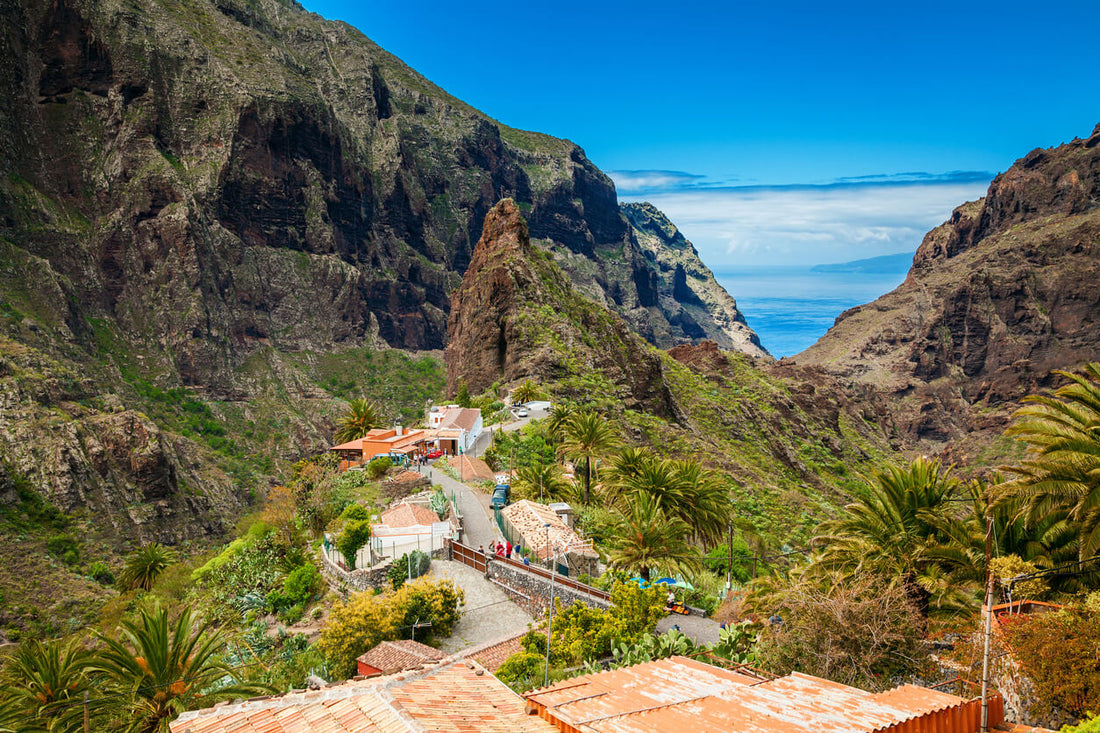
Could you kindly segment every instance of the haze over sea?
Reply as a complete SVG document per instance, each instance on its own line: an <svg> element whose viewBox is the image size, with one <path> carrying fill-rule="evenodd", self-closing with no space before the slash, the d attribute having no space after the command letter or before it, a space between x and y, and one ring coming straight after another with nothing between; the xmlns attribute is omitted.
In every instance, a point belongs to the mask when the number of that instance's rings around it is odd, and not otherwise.
<svg viewBox="0 0 1100 733"><path fill-rule="evenodd" d="M892 290L906 278L907 266L892 272L830 272L814 271L812 267L774 266L746 266L714 272L716 279L735 299L748 324L759 336L764 347L776 358L793 355L809 347L832 326L837 316L848 308L867 303Z"/></svg>

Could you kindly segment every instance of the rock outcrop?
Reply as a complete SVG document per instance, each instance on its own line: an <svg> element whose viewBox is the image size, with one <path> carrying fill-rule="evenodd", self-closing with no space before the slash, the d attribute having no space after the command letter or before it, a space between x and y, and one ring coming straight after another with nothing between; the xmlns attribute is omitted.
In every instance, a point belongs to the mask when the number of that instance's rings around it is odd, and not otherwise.
<svg viewBox="0 0 1100 733"><path fill-rule="evenodd" d="M452 294L446 353L448 394L454 394L462 382L475 394L497 382L509 382L532 376L546 382L597 373L624 392L624 405L667 417L675 411L662 377L661 359L655 350L632 332L622 319L579 293L552 260L531 245L527 223L514 200L505 199L490 211L462 283Z"/></svg>
<svg viewBox="0 0 1100 733"><path fill-rule="evenodd" d="M887 400L899 430L910 444L948 452L952 458L991 461L1002 458L1009 446L990 446L1021 398L1052 383L1051 369L1068 369L1100 357L1100 192L1100 125L1090 137L1047 150L1034 150L993 181L985 199L961 205L946 223L928 233L916 253L908 278L894 291L869 304L846 311L823 338L792 360L800 364L817 364L849 382L872 390Z"/></svg>
<svg viewBox="0 0 1100 733"><path fill-rule="evenodd" d="M715 279L713 273L701 260L696 249L661 211L649 203L627 203L620 206L634 232L635 237L655 273L660 310L667 316L671 331L660 340L695 342L705 338L725 349L730 349L756 357L769 357L756 335L747 324L735 301Z"/></svg>

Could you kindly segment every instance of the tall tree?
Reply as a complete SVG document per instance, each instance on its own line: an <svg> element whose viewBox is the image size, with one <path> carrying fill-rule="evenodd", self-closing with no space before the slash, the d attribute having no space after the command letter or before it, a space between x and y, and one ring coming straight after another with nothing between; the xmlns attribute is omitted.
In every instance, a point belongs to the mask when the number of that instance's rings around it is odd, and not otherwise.
<svg viewBox="0 0 1100 733"><path fill-rule="evenodd" d="M272 691L265 685L241 682L235 671L218 657L226 645L227 637L223 632L211 629L209 623L196 623L189 608L184 608L174 623L170 621L168 610L157 607L153 610L143 609L137 618L122 621L119 639L99 634L103 647L91 664L106 680L105 690L119 703L115 717L128 733L167 733L170 721L186 710L211 705L219 701L262 694Z"/></svg>
<svg viewBox="0 0 1100 733"><path fill-rule="evenodd" d="M692 530L681 518L667 516L653 496L642 494L630 501L628 510L613 527L610 545L610 565L636 574L648 581L654 571L672 573L693 573L701 569L701 556L698 550L688 544L687 538Z"/></svg>
<svg viewBox="0 0 1100 733"><path fill-rule="evenodd" d="M347 410L337 419L337 430L334 436L335 443L343 443L364 437L371 429L383 426L384 419L381 409L375 402L364 398L350 400Z"/></svg>
<svg viewBox="0 0 1100 733"><path fill-rule="evenodd" d="M944 470L939 461L921 457L904 468L892 467L874 474L868 481L868 492L846 508L848 515L822 524L823 533L813 541L824 548L817 562L819 568L836 569L852 574L871 570L892 578L900 578L909 594L923 613L927 613L930 594L925 586L935 581L933 576L924 577L925 571L936 564L929 557L930 550L943 540L942 521L959 487L959 482L950 476L950 468Z"/></svg>
<svg viewBox="0 0 1100 733"><path fill-rule="evenodd" d="M1055 372L1071 381L1051 392L1025 398L1026 405L1016 412L1014 423L1005 433L1028 443L1030 457L1017 466L1006 466L1002 470L1017 476L995 488L1001 497L1020 499L1022 513L1030 526L1044 521L1063 520L1072 524L1077 540L1078 558L1084 559L1100 553L1100 362L1084 365L1083 374Z"/></svg>
<svg viewBox="0 0 1100 733"><path fill-rule="evenodd" d="M564 437L558 449L560 454L574 461L584 460L584 504L589 505L593 464L598 458L609 453L619 445L618 437L606 419L592 411L582 411L571 415L563 425Z"/></svg>

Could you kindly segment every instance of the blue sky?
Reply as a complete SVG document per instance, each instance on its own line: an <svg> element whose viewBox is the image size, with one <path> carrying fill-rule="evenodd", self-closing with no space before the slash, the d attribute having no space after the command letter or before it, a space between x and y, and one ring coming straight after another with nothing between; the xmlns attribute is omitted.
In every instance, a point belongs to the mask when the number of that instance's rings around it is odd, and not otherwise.
<svg viewBox="0 0 1100 733"><path fill-rule="evenodd" d="M913 249L924 231L943 220L955 205L981 195L991 177L1031 150L1087 135L1100 119L1100 53L1093 37L1100 18L1098 2L886 3L761 2L757 3L575 2L491 4L304 0L308 10L348 22L441 87L506 124L565 137L581 145L592 160L615 178L622 200L648 199L665 209L716 270L731 264L766 264L808 258L809 265ZM788 217L781 227L768 225L769 215Z"/></svg>

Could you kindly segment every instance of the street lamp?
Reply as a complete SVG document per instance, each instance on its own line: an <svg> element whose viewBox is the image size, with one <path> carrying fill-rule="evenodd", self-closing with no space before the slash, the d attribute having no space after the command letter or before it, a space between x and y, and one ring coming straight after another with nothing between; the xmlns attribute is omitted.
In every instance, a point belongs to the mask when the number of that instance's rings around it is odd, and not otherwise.
<svg viewBox="0 0 1100 733"><path fill-rule="evenodd" d="M555 570L552 563L550 569L551 574L550 579L550 600L548 612L548 626L546 644L546 652L544 674L544 687L548 686L548 681L550 650L550 646L552 638L552 622L554 606L554 580ZM551 550L549 542L549 532L550 524L545 522L544 526L545 530L546 542L545 547L548 559L551 557Z"/></svg>

